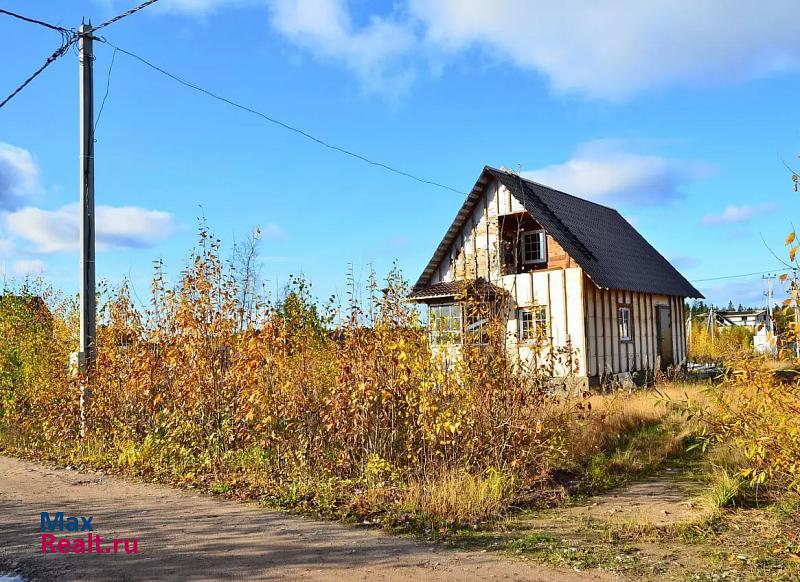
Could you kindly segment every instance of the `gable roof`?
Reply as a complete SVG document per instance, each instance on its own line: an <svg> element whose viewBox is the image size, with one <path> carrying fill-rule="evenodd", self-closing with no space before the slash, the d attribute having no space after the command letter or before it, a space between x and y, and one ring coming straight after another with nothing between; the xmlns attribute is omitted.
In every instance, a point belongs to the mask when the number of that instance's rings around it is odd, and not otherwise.
<svg viewBox="0 0 800 582"><path fill-rule="evenodd" d="M486 166L415 286L415 290L428 287L433 274L444 259L467 218L483 195L485 186L495 178L512 193L523 206L583 269L592 281L601 288L613 289L687 297L702 298L702 294L694 287L614 209L559 191L523 178L516 174Z"/></svg>

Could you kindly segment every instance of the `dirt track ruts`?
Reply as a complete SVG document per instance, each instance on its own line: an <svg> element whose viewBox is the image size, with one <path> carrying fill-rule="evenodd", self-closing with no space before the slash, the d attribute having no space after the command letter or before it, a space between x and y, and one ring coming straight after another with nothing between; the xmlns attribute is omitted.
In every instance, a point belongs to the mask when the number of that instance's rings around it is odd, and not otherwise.
<svg viewBox="0 0 800 582"><path fill-rule="evenodd" d="M553 569L529 562L507 559L489 553L452 551L438 545L390 535L377 530L316 521L265 510L259 507L159 485L136 482L95 473L58 468L0 455L0 573L13 569L30 580L329 580L421 581L468 580L511 580L567 582L589 580L616 580L617 576L604 572L578 572ZM41 554L40 512L93 516L94 533L106 538L139 538L138 554Z"/></svg>

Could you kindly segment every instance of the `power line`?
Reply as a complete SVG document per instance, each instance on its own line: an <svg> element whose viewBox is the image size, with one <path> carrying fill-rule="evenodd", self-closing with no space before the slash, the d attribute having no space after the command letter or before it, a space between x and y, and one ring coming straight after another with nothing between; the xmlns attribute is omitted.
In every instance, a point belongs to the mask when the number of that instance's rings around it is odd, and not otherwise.
<svg viewBox="0 0 800 582"><path fill-rule="evenodd" d="M108 20L95 27L93 27L93 31L96 31L112 24L137 12L157 2L159 0L147 0L141 4L131 9Z"/></svg>
<svg viewBox="0 0 800 582"><path fill-rule="evenodd" d="M375 166L404 177L412 179L418 182L454 192L461 195L467 195L463 191L445 184L424 178L382 162L376 161L363 155L331 143L315 136L305 131L254 109L212 92L180 77L150 62L138 55L117 46L103 38L97 38L100 42L104 42L113 48L137 60L145 65L185 86L231 106L259 117L282 128L302 136L324 147L346 155L371 165Z"/></svg>
<svg viewBox="0 0 800 582"><path fill-rule="evenodd" d="M114 66L115 58L117 53L117 49L115 49L112 56L107 75L107 80L105 92L94 125L93 130L93 137L96 132L97 126L101 118L105 104L109 94L112 71Z"/></svg>
<svg viewBox="0 0 800 582"><path fill-rule="evenodd" d="M777 270L773 270L741 274L716 277L690 280L690 282L699 282L720 280L727 279L737 278L750 276L763 275L773 273L781 273L786 272L790 269L781 269Z"/></svg>
<svg viewBox="0 0 800 582"><path fill-rule="evenodd" d="M69 48L78 40L78 33L73 29L69 29L18 14L1 8L0 13L31 23L39 25L59 32L62 36L62 46L51 54L42 66L38 69L0 103L0 109L17 95L53 62L65 54ZM106 27L153 4L159 0L147 0L141 4L102 23L98 26L91 29L90 34L99 29ZM100 113L107 97L110 82L111 68L109 74L105 95L101 106ZM113 56L111 65L113 68Z"/></svg>
<svg viewBox="0 0 800 582"><path fill-rule="evenodd" d="M66 53L69 48L74 42L74 39L66 42L49 56L45 63L31 75L19 86L0 103L0 109L4 106L19 93L40 74L51 64Z"/></svg>
<svg viewBox="0 0 800 582"><path fill-rule="evenodd" d="M74 34L74 31L60 26L55 25L12 12L5 9L0 9L0 13L31 23L36 24L62 33Z"/></svg>

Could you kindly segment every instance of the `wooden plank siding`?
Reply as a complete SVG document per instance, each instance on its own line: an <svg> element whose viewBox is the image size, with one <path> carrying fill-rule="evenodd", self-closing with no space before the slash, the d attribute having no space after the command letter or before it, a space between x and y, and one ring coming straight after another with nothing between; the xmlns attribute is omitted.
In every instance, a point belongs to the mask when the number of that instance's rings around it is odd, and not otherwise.
<svg viewBox="0 0 800 582"><path fill-rule="evenodd" d="M675 363L680 365L686 362L686 334L682 311L683 298L618 290L600 289L586 276L583 282L586 338L587 374L593 377L625 372L652 371L657 361L656 310L659 305L669 306L672 321L672 340ZM621 305L630 308L630 341L621 341L618 320L618 309Z"/></svg>
<svg viewBox="0 0 800 582"><path fill-rule="evenodd" d="M431 275L429 284L482 278L508 292L507 327L509 347L523 359L534 360L531 347L519 341L518 310L542 305L546 311L550 333L557 348L571 345L577 358L579 376L597 377L624 372L652 370L656 363L657 348L655 314L658 305L668 305L672 316L673 335L673 353L678 364L686 361L686 332L682 314L682 298L610 289L601 289L588 277L578 263L546 232L547 264L535 266L526 271L506 275L501 254L504 221L526 211L518 199L496 181L486 185L483 195L465 215L449 249ZM617 316L619 305L629 306L631 316L631 341L620 341Z"/></svg>

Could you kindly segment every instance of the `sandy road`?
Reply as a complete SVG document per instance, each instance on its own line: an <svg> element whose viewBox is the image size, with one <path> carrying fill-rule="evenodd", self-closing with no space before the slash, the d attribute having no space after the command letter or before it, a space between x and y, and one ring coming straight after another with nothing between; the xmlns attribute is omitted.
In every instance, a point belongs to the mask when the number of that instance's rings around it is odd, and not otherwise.
<svg viewBox="0 0 800 582"><path fill-rule="evenodd" d="M555 570L527 562L504 559L489 554L452 551L433 544L392 536L373 529L358 528L294 517L248 505L158 485L139 483L93 473L54 468L0 455L0 574L14 570L30 580L303 580L343 582L349 580L391 581L500 580L571 582L581 580L618 580L606 572L579 572ZM92 516L93 533L104 538L138 538L138 554L59 554L41 553L40 512ZM87 534L68 533L70 538Z"/></svg>

